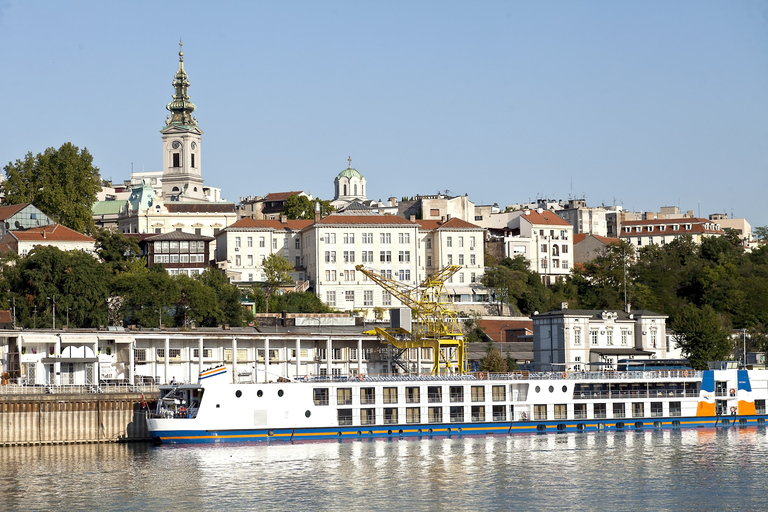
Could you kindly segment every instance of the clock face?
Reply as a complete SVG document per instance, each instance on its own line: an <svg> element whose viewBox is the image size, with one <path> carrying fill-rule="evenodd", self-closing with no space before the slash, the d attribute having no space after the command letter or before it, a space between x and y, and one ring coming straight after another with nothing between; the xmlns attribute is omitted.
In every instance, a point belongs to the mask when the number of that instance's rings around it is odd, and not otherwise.
<svg viewBox="0 0 768 512"><path fill-rule="evenodd" d="M179 149L181 147L181 143L177 141L174 141L172 144L172 148L175 149Z"/></svg>
<svg viewBox="0 0 768 512"><path fill-rule="evenodd" d="M196 146L196 142L192 142L191 145L191 149L196 149L197 145Z"/></svg>

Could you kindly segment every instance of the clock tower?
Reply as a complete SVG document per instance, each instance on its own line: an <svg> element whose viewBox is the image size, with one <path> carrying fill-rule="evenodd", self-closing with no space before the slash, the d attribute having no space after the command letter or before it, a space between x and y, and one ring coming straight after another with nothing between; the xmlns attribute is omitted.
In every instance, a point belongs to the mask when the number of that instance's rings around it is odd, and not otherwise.
<svg viewBox="0 0 768 512"><path fill-rule="evenodd" d="M201 137L203 133L192 114L196 107L190 100L188 93L189 81L184 69L182 45L180 41L179 65L173 81L174 91L173 99L166 107L170 114L166 120L166 124L161 130L163 145L163 163L162 192L164 201L192 201L205 200L201 170Z"/></svg>

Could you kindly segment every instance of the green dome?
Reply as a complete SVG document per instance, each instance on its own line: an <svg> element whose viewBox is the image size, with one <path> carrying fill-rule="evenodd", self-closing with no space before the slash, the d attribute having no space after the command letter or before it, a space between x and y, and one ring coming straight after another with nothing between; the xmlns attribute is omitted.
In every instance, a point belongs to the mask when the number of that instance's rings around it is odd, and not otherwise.
<svg viewBox="0 0 768 512"><path fill-rule="evenodd" d="M349 167L338 174L337 178L355 178L355 177L360 179L364 178L360 172L353 168Z"/></svg>

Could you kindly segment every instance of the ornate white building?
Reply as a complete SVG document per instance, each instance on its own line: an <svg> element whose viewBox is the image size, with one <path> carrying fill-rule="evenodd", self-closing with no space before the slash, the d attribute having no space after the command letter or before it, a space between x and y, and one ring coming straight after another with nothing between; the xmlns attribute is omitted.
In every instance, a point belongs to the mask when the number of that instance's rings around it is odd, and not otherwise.
<svg viewBox="0 0 768 512"><path fill-rule="evenodd" d="M335 193L331 205L338 210L343 208L353 202L357 202L364 203L368 201L366 194L366 180L362 174L351 166L351 158L350 156L348 168L340 172L334 180Z"/></svg>

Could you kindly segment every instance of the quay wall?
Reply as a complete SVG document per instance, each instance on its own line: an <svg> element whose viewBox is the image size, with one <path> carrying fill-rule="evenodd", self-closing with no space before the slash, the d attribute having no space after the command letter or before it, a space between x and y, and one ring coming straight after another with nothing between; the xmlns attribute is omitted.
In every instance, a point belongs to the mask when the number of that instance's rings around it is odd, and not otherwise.
<svg viewBox="0 0 768 512"><path fill-rule="evenodd" d="M146 413L155 406L149 403L143 406L141 394L126 393L117 395L84 396L76 394L70 395L46 395L24 396L0 395L0 446L91 443L106 443L150 440L150 436L146 424Z"/></svg>

